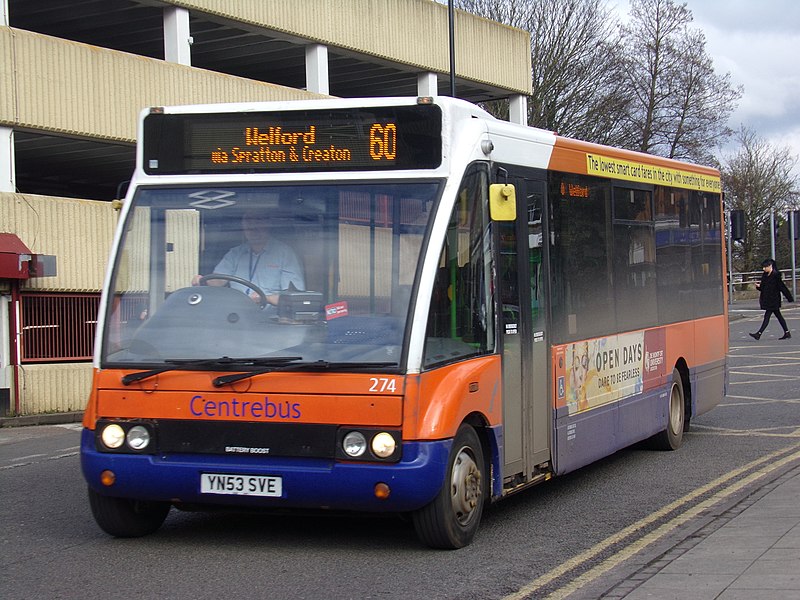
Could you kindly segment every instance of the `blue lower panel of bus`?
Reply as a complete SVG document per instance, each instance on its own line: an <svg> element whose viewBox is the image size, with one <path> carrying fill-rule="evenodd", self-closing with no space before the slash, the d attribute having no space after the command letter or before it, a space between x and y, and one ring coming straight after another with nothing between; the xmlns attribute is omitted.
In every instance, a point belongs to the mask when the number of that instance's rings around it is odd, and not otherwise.
<svg viewBox="0 0 800 600"><path fill-rule="evenodd" d="M650 390L585 411L570 415L566 408L559 409L556 414L555 441L555 474L563 474L574 470L659 433L667 428L671 374L663 378L661 385ZM690 370L689 375L690 390L683 391L691 400L690 415L694 417L703 414L715 406L724 395L726 361L718 361Z"/></svg>
<svg viewBox="0 0 800 600"><path fill-rule="evenodd" d="M630 445L647 438L664 429L667 422L668 388L664 387L626 399L613 402L573 415L568 415L566 409L558 411L556 423L556 474L564 474L607 456Z"/></svg>
<svg viewBox="0 0 800 600"><path fill-rule="evenodd" d="M94 431L83 429L81 444L81 461L84 476L91 487L100 494L124 498L196 504L232 505L283 508L321 508L362 511L406 511L418 509L430 502L441 489L452 440L403 443L401 462L381 464L337 461L327 459L262 457L183 454L160 455L105 453L96 451ZM200 492L202 474L256 476L280 478L280 497L271 497ZM383 500L377 499L374 490L377 483L386 483L390 489L389 497ZM116 476L114 485L108 488L100 483L101 472L111 470Z"/></svg>

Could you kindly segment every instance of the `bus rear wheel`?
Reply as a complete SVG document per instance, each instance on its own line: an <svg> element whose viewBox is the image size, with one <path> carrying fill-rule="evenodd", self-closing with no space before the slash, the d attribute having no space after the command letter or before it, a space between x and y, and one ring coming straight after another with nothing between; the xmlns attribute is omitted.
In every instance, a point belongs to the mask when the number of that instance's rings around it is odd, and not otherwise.
<svg viewBox="0 0 800 600"><path fill-rule="evenodd" d="M416 532L420 540L432 548L455 549L468 545L472 540L478 528L484 506L485 494L485 469L482 448L477 433L470 425L462 425L457 432L448 460L447 470L442 488L436 498L429 504L412 514Z"/></svg>
<svg viewBox="0 0 800 600"><path fill-rule="evenodd" d="M116 537L141 537L155 532L163 523L170 509L171 504L164 502L151 502L104 496L89 488L89 500L92 513L97 523L104 532Z"/></svg>
<svg viewBox="0 0 800 600"><path fill-rule="evenodd" d="M685 425L685 398L682 378L678 369L674 369L673 372L668 401L668 415L666 428L651 438L650 442L652 447L657 450L677 450L682 444Z"/></svg>

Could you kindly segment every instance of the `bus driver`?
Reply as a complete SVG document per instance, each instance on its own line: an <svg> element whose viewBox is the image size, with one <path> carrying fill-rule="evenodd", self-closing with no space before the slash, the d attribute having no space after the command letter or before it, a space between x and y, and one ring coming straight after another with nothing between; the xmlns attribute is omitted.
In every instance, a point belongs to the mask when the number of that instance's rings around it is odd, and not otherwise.
<svg viewBox="0 0 800 600"><path fill-rule="evenodd" d="M289 246L271 237L269 233L267 220L261 216L252 212L246 212L242 219L242 227L246 242L230 249L223 257L214 269L215 273L235 276L251 282L263 290L270 304L277 305L280 291L288 289L291 283L297 290L306 290L302 267L296 254ZM259 300L258 293L241 284L220 279L209 279L206 285L217 286L228 285L247 294L255 301ZM200 285L201 274L193 276L192 285Z"/></svg>

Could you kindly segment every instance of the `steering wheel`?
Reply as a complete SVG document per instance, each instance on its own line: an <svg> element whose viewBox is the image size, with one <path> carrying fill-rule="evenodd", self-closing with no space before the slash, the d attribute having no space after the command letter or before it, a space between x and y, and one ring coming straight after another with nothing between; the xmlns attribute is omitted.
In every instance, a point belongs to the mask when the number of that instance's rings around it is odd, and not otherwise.
<svg viewBox="0 0 800 600"><path fill-rule="evenodd" d="M207 285L207 281L216 279L220 280L224 280L240 284L254 291L259 297L259 307L262 309L266 307L268 303L267 295L263 290L252 282L237 276L217 273L213 273L200 277L199 285Z"/></svg>

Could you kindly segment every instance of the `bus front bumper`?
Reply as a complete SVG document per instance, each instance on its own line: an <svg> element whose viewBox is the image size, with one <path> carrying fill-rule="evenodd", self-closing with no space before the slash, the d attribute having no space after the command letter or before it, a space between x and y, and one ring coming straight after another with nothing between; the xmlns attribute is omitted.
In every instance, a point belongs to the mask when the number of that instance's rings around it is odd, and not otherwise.
<svg viewBox="0 0 800 600"><path fill-rule="evenodd" d="M94 431L83 429L81 441L81 463L84 476L91 488L102 495L140 500L166 501L178 504L198 504L274 508L319 508L336 510L405 512L418 509L432 501L442 486L452 440L425 442L407 442L403 444L401 461L397 463L348 462L322 459L184 454L129 454L100 452L96 449ZM275 497L234 493L235 489L212 493L200 491L203 474L244 476L248 482L260 478L279 479L280 495ZM380 499L375 490L379 483L388 486L389 495ZM113 472L113 484L105 485L100 481L104 472Z"/></svg>

